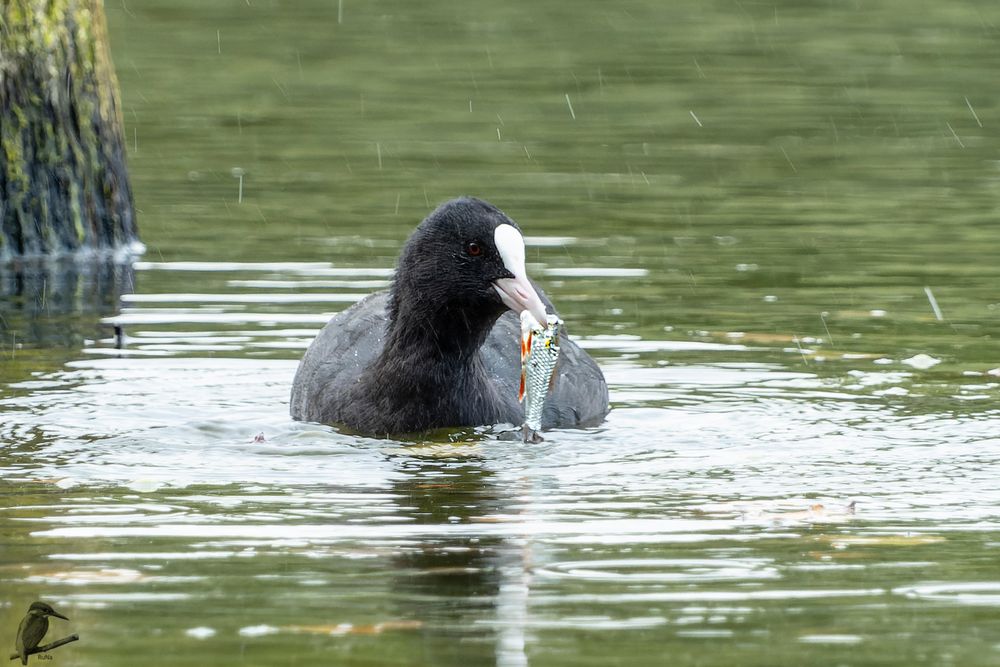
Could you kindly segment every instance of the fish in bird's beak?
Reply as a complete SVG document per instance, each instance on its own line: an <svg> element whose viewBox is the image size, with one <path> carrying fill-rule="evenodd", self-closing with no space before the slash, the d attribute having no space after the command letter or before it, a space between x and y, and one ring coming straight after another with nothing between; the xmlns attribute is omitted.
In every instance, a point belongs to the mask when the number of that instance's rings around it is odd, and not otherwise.
<svg viewBox="0 0 1000 667"><path fill-rule="evenodd" d="M525 267L525 249L523 237L517 229L507 223L496 226L494 234L495 247L500 255L505 267L515 277L498 279L492 283L503 303L509 308L519 314L526 311L543 327L547 319L546 309L536 291L528 279Z"/></svg>

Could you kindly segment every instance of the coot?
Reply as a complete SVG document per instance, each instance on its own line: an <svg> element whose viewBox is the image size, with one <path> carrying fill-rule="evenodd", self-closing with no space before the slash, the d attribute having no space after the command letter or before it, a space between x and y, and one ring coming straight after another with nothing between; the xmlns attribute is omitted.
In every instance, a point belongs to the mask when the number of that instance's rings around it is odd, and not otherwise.
<svg viewBox="0 0 1000 667"><path fill-rule="evenodd" d="M523 239L518 225L498 208L482 200L465 197L443 203L420 224L402 248L391 290L372 294L332 318L308 348L294 377L289 410L295 420L343 424L363 434L384 435L418 432L439 427L523 422L523 409L517 398L520 377L519 312L526 310L543 323L547 312L556 312L548 298L526 276ZM543 415L543 428L588 426L600 423L609 410L607 384L596 362L564 333L559 361Z"/></svg>

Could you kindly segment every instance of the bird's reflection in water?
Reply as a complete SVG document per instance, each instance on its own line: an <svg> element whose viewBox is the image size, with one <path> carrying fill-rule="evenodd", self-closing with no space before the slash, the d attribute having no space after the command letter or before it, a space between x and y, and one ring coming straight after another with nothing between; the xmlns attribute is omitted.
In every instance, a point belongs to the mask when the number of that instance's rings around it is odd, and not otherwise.
<svg viewBox="0 0 1000 667"><path fill-rule="evenodd" d="M423 620L423 664L446 665L490 664L525 665L523 631L515 619L524 615L527 597L524 542L471 529L448 536L437 535L406 546L394 560L393 596L403 608L400 616ZM394 491L399 495L400 513L421 524L437 525L488 524L516 512L514 492L498 485L492 472L475 460L410 458L400 459L400 467L407 474L394 484Z"/></svg>

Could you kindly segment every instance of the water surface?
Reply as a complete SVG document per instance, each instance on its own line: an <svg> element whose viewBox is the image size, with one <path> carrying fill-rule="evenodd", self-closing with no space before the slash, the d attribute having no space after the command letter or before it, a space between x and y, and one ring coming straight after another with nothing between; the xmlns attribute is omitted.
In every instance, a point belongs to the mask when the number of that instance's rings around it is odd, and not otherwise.
<svg viewBox="0 0 1000 667"><path fill-rule="evenodd" d="M77 631L82 640L53 652L53 664L633 665L986 665L999 663L1000 373L995 344L1000 256L994 233L1000 100L992 92L1000 11L977 3L522 3L254 2L108 5L146 254L131 267L102 263L3 269L0 296L0 641L8 642L30 601L47 599L73 620L52 622L51 639ZM405 441L368 439L287 418L287 399L298 357L329 316L390 281L395 258L408 232L436 203L461 193L486 197L517 218L529 237L529 272L548 290L579 341L602 363L614 409L601 428L550 433L541 447L498 441L485 429L448 430Z"/></svg>

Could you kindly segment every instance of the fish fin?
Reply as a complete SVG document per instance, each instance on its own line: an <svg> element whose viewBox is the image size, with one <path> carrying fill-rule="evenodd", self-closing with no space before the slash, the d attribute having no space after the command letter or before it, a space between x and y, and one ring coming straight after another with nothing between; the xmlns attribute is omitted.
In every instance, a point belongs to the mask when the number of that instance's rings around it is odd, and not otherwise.
<svg viewBox="0 0 1000 667"><path fill-rule="evenodd" d="M526 390L526 379L528 359L531 350L532 332L529 330L522 332L521 339L521 365L520 384L518 394L518 401L523 402Z"/></svg>

